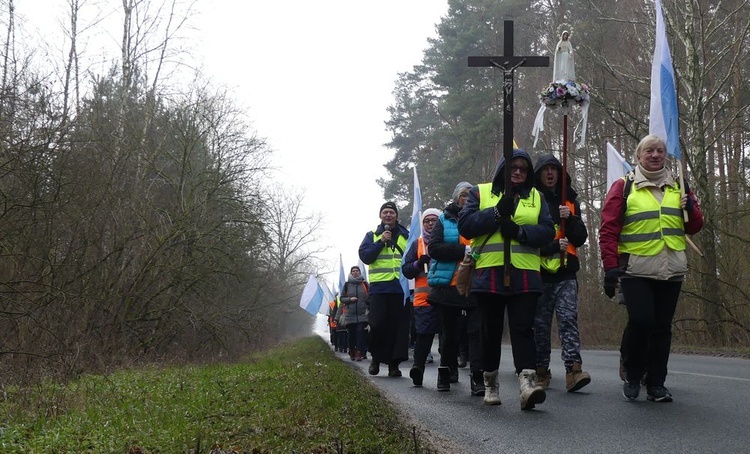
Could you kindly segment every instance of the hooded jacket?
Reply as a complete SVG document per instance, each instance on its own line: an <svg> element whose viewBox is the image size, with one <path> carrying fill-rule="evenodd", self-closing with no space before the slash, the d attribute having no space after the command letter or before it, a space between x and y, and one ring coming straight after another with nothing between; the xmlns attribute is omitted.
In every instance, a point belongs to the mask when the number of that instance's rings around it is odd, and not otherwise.
<svg viewBox="0 0 750 454"><path fill-rule="evenodd" d="M541 275L539 271L518 269L513 266L510 273L510 288L504 288L504 269L506 265L476 269L473 274L471 292L504 294L509 295L527 293L540 293L542 289ZM460 234L464 237L470 239L495 232L499 229L499 224L494 215L494 206L479 210L480 202L479 188L475 186L470 190L468 200L460 212L458 224ZM521 225L521 244L535 248L540 248L547 245L554 239L555 233L554 224L544 198L538 195L541 205L536 225ZM534 187L533 165L528 153L519 149L513 149L513 158L521 158L525 160L529 168L524 181L513 188L515 194L524 199L529 197ZM505 158L501 157L497 165L492 182L492 193L498 195L505 191Z"/></svg>
<svg viewBox="0 0 750 454"><path fill-rule="evenodd" d="M565 221L565 236L575 248L581 247L586 242L588 235L585 225L580 215L580 204L577 199L577 192L572 188L570 175L565 173L567 194L564 201L562 195L562 184L563 172L562 165L556 157L550 154L546 154L539 157L535 166L535 187L543 194L555 226L560 226L561 221L558 207L568 201L574 204L574 213ZM569 279L575 279L576 273L580 268L580 261L576 255L566 254L565 259L565 266L555 273L551 273L542 268L541 272L543 281L547 283L556 282ZM554 188L549 188L542 183L542 167L553 164L558 170L558 180ZM540 255L543 257L560 256L559 240L554 239L550 243L540 248Z"/></svg>

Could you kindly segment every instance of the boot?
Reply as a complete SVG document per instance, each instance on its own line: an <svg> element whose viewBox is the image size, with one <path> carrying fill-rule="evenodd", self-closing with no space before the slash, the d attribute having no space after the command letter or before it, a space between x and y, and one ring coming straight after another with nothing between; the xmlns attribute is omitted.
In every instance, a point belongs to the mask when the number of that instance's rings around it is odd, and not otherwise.
<svg viewBox="0 0 750 454"><path fill-rule="evenodd" d="M391 363L393 364L389 364L389 369L388 376L391 377L400 377L403 375L402 374L399 368L399 364L397 363Z"/></svg>
<svg viewBox="0 0 750 454"><path fill-rule="evenodd" d="M368 369L368 373L371 375L377 375L379 374L380 366L379 362L378 362L373 359L370 364Z"/></svg>
<svg viewBox="0 0 750 454"><path fill-rule="evenodd" d="M537 384L542 387L545 391L549 386L551 379L551 373L549 369L545 367L537 367L536 372Z"/></svg>
<svg viewBox="0 0 750 454"><path fill-rule="evenodd" d="M355 350L354 360L357 361L362 361L364 358L362 351L361 351L358 349Z"/></svg>
<svg viewBox="0 0 750 454"><path fill-rule="evenodd" d="M470 377L471 395L476 396L485 396L485 388L483 375L483 371L472 371Z"/></svg>
<svg viewBox="0 0 750 454"><path fill-rule="evenodd" d="M496 370L492 372L483 372L483 377L485 389L484 397L483 402L486 405L500 405L501 403L499 395L498 375L498 371Z"/></svg>
<svg viewBox="0 0 750 454"><path fill-rule="evenodd" d="M576 362L571 365L570 369L566 373L566 387L568 392L573 392L577 391L587 385L591 382L591 378L589 373L581 370L581 363Z"/></svg>
<svg viewBox="0 0 750 454"><path fill-rule="evenodd" d="M349 349L349 354L351 362L356 360L357 350L355 349Z"/></svg>
<svg viewBox="0 0 750 454"><path fill-rule="evenodd" d="M449 366L438 366L438 373L437 390L442 392L443 391L450 391L450 378L451 372Z"/></svg>
<svg viewBox="0 0 750 454"><path fill-rule="evenodd" d="M424 373L423 369L417 366L413 366L410 370L409 375L412 380L415 387L421 387L423 383L423 377Z"/></svg>
<svg viewBox="0 0 750 454"><path fill-rule="evenodd" d="M459 381L459 373L458 368L455 368L451 367L450 370L450 383L458 383Z"/></svg>
<svg viewBox="0 0 750 454"><path fill-rule="evenodd" d="M536 372L532 369L523 369L519 375L520 393L520 402L522 410L529 410L534 408L536 404L540 404L544 402L546 398L546 394L543 388L536 383Z"/></svg>

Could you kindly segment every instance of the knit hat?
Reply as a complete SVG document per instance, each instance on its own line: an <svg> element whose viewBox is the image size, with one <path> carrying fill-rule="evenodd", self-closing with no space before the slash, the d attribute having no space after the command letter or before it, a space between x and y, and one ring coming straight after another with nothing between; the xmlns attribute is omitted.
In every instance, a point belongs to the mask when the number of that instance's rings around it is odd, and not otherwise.
<svg viewBox="0 0 750 454"><path fill-rule="evenodd" d="M423 222L426 217L432 215L438 217L440 216L441 212L440 210L433 208L428 208L422 213L420 221Z"/></svg>
<svg viewBox="0 0 750 454"><path fill-rule="evenodd" d="M458 199L461 192L465 189L470 189L473 185L468 182L464 181L458 183L455 188L452 195L452 200L457 203L458 203Z"/></svg>
<svg viewBox="0 0 750 454"><path fill-rule="evenodd" d="M395 203L391 201L388 201L383 204L380 208L379 212L381 214L384 209L391 209L395 211L397 216L398 216L398 209Z"/></svg>
<svg viewBox="0 0 750 454"><path fill-rule="evenodd" d="M350 268L350 273L354 271L356 268L356 270L361 271L359 267L360 266L355 265Z"/></svg>

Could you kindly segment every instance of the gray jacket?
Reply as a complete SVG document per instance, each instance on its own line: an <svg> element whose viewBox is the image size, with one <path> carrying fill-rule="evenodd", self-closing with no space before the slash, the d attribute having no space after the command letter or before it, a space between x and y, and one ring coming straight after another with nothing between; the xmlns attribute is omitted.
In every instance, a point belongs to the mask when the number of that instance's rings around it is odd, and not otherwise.
<svg viewBox="0 0 750 454"><path fill-rule="evenodd" d="M345 313L345 321L347 325L353 323L368 322L367 311L367 304L368 288L367 284L364 280L356 279L350 274L348 279L343 288L340 298L341 303L346 306ZM357 301L351 301L354 296Z"/></svg>

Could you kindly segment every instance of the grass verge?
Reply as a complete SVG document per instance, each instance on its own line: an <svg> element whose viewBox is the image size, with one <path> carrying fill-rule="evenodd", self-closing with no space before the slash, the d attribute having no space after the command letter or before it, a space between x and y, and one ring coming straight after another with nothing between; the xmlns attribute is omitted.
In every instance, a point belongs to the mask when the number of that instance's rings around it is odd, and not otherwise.
<svg viewBox="0 0 750 454"><path fill-rule="evenodd" d="M406 424L397 411L382 395L351 367L337 359L321 338L313 336L251 357L247 363L126 370L107 376L87 376L65 385L46 383L29 388L5 389L0 404L0 452L7 453L276 453L417 453L434 452L424 434Z"/></svg>

